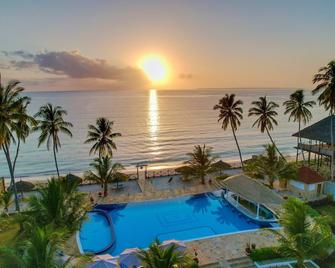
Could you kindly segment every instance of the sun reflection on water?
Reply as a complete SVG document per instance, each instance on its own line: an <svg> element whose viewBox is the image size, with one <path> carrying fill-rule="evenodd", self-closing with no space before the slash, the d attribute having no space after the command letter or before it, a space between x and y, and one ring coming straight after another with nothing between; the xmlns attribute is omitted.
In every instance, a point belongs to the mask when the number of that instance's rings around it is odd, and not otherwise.
<svg viewBox="0 0 335 268"><path fill-rule="evenodd" d="M150 91L149 100L149 132L152 140L155 141L157 140L157 133L159 125L159 118L158 107L157 92L155 89L151 89Z"/></svg>

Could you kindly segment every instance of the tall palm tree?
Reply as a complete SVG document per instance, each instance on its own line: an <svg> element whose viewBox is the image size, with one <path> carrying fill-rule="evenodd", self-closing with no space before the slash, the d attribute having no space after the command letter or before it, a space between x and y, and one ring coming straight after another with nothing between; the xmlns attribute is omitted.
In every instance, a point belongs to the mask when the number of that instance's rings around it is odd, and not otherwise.
<svg viewBox="0 0 335 268"><path fill-rule="evenodd" d="M304 92L303 90L296 90L295 92L291 94L289 100L285 101L283 104L286 108L284 114L289 114L289 122L292 118L294 122L298 122L298 132L299 134L297 140L297 144L296 161L298 161L299 147L298 149L299 141L301 144L301 135L300 137L301 123L305 125L311 120L312 116L312 114L309 109L311 108L316 104L315 101L305 101L305 97ZM304 154L302 149L301 151L304 161Z"/></svg>
<svg viewBox="0 0 335 268"><path fill-rule="evenodd" d="M328 254L334 246L334 240L331 228L326 217L322 216L318 216L316 217L311 215L311 208L301 200L293 198L290 198L283 206L283 211L279 218L279 222L283 229L279 231L275 230L271 230L279 239L280 246L279 247L281 253L288 257L294 257L297 261L297 268L304 268L304 261L313 258L319 258Z"/></svg>
<svg viewBox="0 0 335 268"><path fill-rule="evenodd" d="M241 100L236 100L235 102L235 94L227 94L222 98L220 99L218 104L217 104L212 108L215 110L219 110L219 117L218 121L222 121L222 127L225 131L228 127L231 127L236 144L238 149L241 165L243 168L243 163L242 156L238 141L236 137L236 133L235 133L237 129L240 125L242 123L239 121L243 119L243 110L241 106L244 102Z"/></svg>
<svg viewBox="0 0 335 268"><path fill-rule="evenodd" d="M314 75L313 82L315 84L317 84L314 90L312 91L313 95L320 93L318 100L320 105L324 106L325 110L330 112L331 117L330 124L331 148L332 148L331 167L331 175L334 180L334 144L333 121L333 117L335 109L335 61L331 61L325 66L320 68L318 73Z"/></svg>
<svg viewBox="0 0 335 268"><path fill-rule="evenodd" d="M268 101L266 96L263 97L260 97L258 101L253 101L252 103L253 107L250 108L248 116L256 116L258 117L255 122L254 121L253 127L257 125L260 129L263 134L266 130L266 132L270 139L272 143L282 158L285 159L277 147L271 135L270 134L270 130L273 130L273 126L278 124L275 118L278 114L275 110L280 106L278 104L272 101Z"/></svg>
<svg viewBox="0 0 335 268"><path fill-rule="evenodd" d="M109 121L107 118L101 117L96 120L96 125L89 125L88 127L89 129L87 139L84 143L94 143L90 150L90 154L98 152L99 157L110 155L111 157L113 154L113 150L117 149L116 145L114 141L114 138L121 136L121 133L113 133L112 129L113 125L113 121Z"/></svg>
<svg viewBox="0 0 335 268"><path fill-rule="evenodd" d="M85 175L85 179L90 181L94 181L99 183L103 186L104 192L104 196L105 198L108 194L108 183L117 182L121 179L125 178L128 176L121 172L125 168L119 163L112 163L112 159L111 156L104 156L99 158L95 158L93 162L89 166L93 167L94 171L88 171Z"/></svg>
<svg viewBox="0 0 335 268"><path fill-rule="evenodd" d="M6 86L1 83L1 75L0 78L0 149L2 149L5 155L10 175L11 181L11 185L15 185L15 177L12 158L11 157L11 153L10 146L16 143L15 136L15 132L19 130L18 124L19 120L24 116L29 116L22 113L22 107L26 107L30 100L28 97L24 97L20 95L24 89L24 88L20 86L20 81L10 81ZM20 210L16 188L14 186L15 206L17 211Z"/></svg>
<svg viewBox="0 0 335 268"><path fill-rule="evenodd" d="M190 153L186 154L191 158L189 160L185 161L185 165L186 164L190 167L191 175L195 177L200 179L202 184L205 184L205 177L208 173L212 172L212 163L213 165L215 159L211 155L212 151L212 147L206 147L206 145L202 146L198 145L196 146L195 146L192 153Z"/></svg>
<svg viewBox="0 0 335 268"><path fill-rule="evenodd" d="M72 133L69 128L73 127L72 123L64 121L64 117L67 113L62 107L58 106L53 107L53 105L49 103L39 108L39 112L36 113L35 117L38 118L38 125L32 130L41 132L38 141L38 146L45 142L47 143L47 148L49 151L51 144L52 146L53 152L56 169L58 177L60 176L59 171L56 154L61 146L59 135L59 133L63 133L71 137L72 137Z"/></svg>
<svg viewBox="0 0 335 268"><path fill-rule="evenodd" d="M20 106L19 111L18 109L19 116L14 130L15 132L17 143L16 148L16 152L13 161L13 171L15 172L16 163L18 158L20 149L21 141L24 143L29 135L33 126L36 126L37 122L34 118L27 113L27 106L31 103L27 101L24 105Z"/></svg>
<svg viewBox="0 0 335 268"><path fill-rule="evenodd" d="M162 246L159 240L155 240L149 247L147 250L141 249L138 254L145 268L163 268L186 267L191 267L192 260L183 252L178 250L176 246L172 245L166 248L162 247Z"/></svg>
<svg viewBox="0 0 335 268"><path fill-rule="evenodd" d="M85 193L79 192L77 190L78 186L78 182L74 180L70 181L65 178L57 179L53 178L47 182L46 186L38 190L38 195L31 196L28 201L29 215L34 216L37 225L42 226L51 224L57 228L64 228L71 232L78 230L84 219L85 214L89 207L89 203L86 197Z"/></svg>

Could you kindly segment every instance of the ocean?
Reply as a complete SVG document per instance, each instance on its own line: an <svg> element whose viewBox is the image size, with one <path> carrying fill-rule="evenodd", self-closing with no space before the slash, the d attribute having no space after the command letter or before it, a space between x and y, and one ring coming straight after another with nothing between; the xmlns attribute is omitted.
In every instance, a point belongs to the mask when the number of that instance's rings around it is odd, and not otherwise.
<svg viewBox="0 0 335 268"><path fill-rule="evenodd" d="M61 134L62 146L59 151L58 156L60 172L64 174L71 172L76 173L88 170L90 161L95 157L89 154L90 145L84 143L87 134L88 124L94 124L97 117L106 117L114 121L114 131L122 133L122 137L115 139L117 150L114 154L114 160L123 164L129 169L138 164L148 164L150 168L166 167L179 165L187 158L186 153L191 152L194 145L203 144L213 147L213 154L225 161L238 161L238 152L230 129L224 132L217 120L219 111L214 111L213 107L225 93L235 93L237 97L243 100L244 118L237 132L237 136L244 160L263 151L263 145L270 142L266 134L261 133L259 129L251 127L255 118L249 118L247 115L251 102L265 95L271 100L276 101L280 106L278 110L278 125L271 133L279 148L284 154L294 155L296 140L292 135L297 129L297 123L288 122L288 116L284 115L284 108L282 104L294 90L280 89L267 90L257 89L200 89L198 90L158 90L138 91L126 90L122 91L58 92L42 92L26 93L32 100L29 110L31 114L36 113L40 106L49 102L53 104L62 106L68 113L66 120L73 123L73 139ZM47 151L45 143L38 149L37 144L38 133L32 133L21 148L16 170L16 177L34 177L55 174L55 169L52 151ZM0 176L9 177L8 167L3 152L0 150ZM316 106L312 111L313 115L312 124L327 115L323 108ZM316 99L307 90L306 92L308 99Z"/></svg>

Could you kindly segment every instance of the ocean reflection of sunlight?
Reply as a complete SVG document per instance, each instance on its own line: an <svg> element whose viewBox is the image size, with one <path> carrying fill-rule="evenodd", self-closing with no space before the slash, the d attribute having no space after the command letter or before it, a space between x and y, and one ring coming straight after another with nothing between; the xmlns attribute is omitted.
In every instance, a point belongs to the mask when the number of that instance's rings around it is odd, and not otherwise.
<svg viewBox="0 0 335 268"><path fill-rule="evenodd" d="M149 100L149 131L152 142L157 140L157 133L159 125L158 103L157 98L157 92L155 89L151 89L150 91Z"/></svg>

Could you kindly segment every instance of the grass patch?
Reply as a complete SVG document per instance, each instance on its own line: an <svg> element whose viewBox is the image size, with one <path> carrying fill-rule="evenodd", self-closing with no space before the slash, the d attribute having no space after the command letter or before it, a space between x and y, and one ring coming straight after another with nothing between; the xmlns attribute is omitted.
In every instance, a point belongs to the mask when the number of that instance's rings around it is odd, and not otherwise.
<svg viewBox="0 0 335 268"><path fill-rule="evenodd" d="M18 223L17 222L16 215L12 215L8 216L0 216L0 245L3 246L13 246L15 243L16 238L19 232L20 227Z"/></svg>

